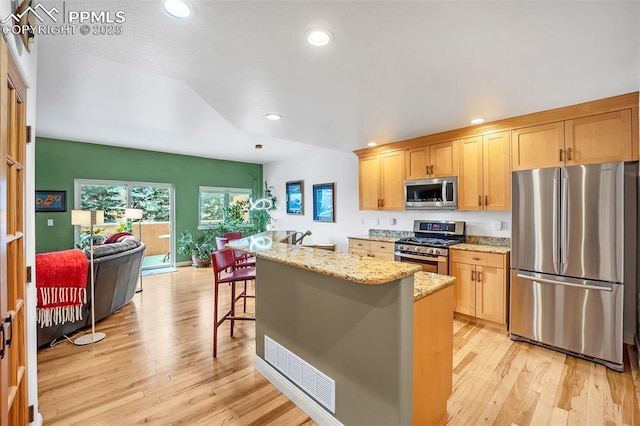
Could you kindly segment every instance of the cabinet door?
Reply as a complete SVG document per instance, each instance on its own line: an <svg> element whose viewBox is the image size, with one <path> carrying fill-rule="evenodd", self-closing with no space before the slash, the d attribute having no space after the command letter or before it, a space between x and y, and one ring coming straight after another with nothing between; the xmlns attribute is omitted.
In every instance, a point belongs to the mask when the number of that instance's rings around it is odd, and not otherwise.
<svg viewBox="0 0 640 426"><path fill-rule="evenodd" d="M382 199L381 206L381 210L404 210L404 179L405 175L404 166L404 150L385 153L380 155L380 198Z"/></svg>
<svg viewBox="0 0 640 426"><path fill-rule="evenodd" d="M475 316L475 300L476 296L475 281L475 272L476 266L462 263L453 262L450 264L451 268L451 275L456 277L455 286L456 303L455 310L457 312L473 316Z"/></svg>
<svg viewBox="0 0 640 426"><path fill-rule="evenodd" d="M378 155L372 155L374 156L363 157L359 159L359 178L360 210L378 210L379 206L380 192L380 160Z"/></svg>
<svg viewBox="0 0 640 426"><path fill-rule="evenodd" d="M509 165L510 161L510 135L508 131L483 136L483 202L484 210L500 210L505 211L510 210L510 169Z"/></svg>
<svg viewBox="0 0 640 426"><path fill-rule="evenodd" d="M430 164L431 177L449 177L458 175L458 145L456 141L448 142L436 144L430 146Z"/></svg>
<svg viewBox="0 0 640 426"><path fill-rule="evenodd" d="M463 210L482 210L483 201L482 196L482 136L469 138L459 141L460 151L459 161L460 165L460 173L458 177L458 209Z"/></svg>
<svg viewBox="0 0 640 426"><path fill-rule="evenodd" d="M632 160L631 111L630 109L601 114L565 121L565 143L567 152L566 165L572 165L628 161Z"/></svg>
<svg viewBox="0 0 640 426"><path fill-rule="evenodd" d="M564 122L553 123L514 130L512 134L512 170L522 170L558 166L564 165L564 158L560 157L560 153L564 148Z"/></svg>
<svg viewBox="0 0 640 426"><path fill-rule="evenodd" d="M406 179L411 180L424 179L428 177L429 173L429 147L423 147L407 149L405 152L406 160Z"/></svg>
<svg viewBox="0 0 640 426"><path fill-rule="evenodd" d="M505 269L486 266L478 266L476 269L476 295L475 316L479 318L502 324L506 324L506 298Z"/></svg>

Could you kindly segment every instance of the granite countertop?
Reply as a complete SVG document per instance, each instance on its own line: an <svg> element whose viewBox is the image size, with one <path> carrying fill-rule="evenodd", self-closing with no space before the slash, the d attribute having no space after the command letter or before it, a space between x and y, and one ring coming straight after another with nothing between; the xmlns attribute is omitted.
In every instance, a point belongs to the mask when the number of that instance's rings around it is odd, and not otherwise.
<svg viewBox="0 0 640 426"><path fill-rule="evenodd" d="M412 263L398 262L312 248L296 245L285 244L279 242L287 237L288 233L280 231L268 231L262 233L229 242L227 247L254 255L258 257L315 272L357 283L373 285L383 284L403 278L421 270L420 266Z"/></svg>
<svg viewBox="0 0 640 426"><path fill-rule="evenodd" d="M365 240L370 241L385 242L394 243L400 239L400 237L382 236L361 235L363 236L350 236L347 238L352 239Z"/></svg>
<svg viewBox="0 0 640 426"><path fill-rule="evenodd" d="M456 278L452 276L436 274L434 273L420 271L414 274L414 302L433 293L441 289L454 284Z"/></svg>
<svg viewBox="0 0 640 426"><path fill-rule="evenodd" d="M485 253L504 254L510 253L510 247L497 246L478 244L473 244L464 243L460 244L456 244L448 248L451 250L476 251Z"/></svg>

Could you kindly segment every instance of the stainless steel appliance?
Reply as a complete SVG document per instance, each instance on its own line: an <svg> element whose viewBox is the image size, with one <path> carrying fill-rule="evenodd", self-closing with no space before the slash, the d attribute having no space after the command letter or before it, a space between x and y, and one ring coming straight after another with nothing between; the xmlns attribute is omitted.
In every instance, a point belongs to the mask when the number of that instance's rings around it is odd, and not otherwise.
<svg viewBox="0 0 640 426"><path fill-rule="evenodd" d="M457 177L449 177L445 178L436 178L421 180L415 180L405 181L405 206L407 210L425 209L444 209L453 210L457 209Z"/></svg>
<svg viewBox="0 0 640 426"><path fill-rule="evenodd" d="M623 368L623 341L633 342L635 319L638 162L625 163L611 163L518 171L512 173L512 274L510 298L510 331L512 339L528 341L552 347L561 351L594 360L620 372Z"/></svg>
<svg viewBox="0 0 640 426"><path fill-rule="evenodd" d="M398 261L415 263L421 265L424 271L447 275L448 273L448 247L465 241L465 222L430 221L414 220L414 236L398 240L395 244L394 251L394 260Z"/></svg>

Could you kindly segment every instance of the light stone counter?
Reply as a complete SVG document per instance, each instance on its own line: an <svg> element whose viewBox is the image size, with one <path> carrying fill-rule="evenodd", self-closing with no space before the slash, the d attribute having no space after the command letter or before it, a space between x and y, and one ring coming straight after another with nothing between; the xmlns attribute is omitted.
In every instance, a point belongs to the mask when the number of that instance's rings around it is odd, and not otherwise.
<svg viewBox="0 0 640 426"><path fill-rule="evenodd" d="M351 239L355 239L369 241L385 242L394 243L400 239L400 237L380 236L363 235L361 236L351 236L347 238Z"/></svg>
<svg viewBox="0 0 640 426"><path fill-rule="evenodd" d="M456 244L448 248L451 250L476 251L485 253L504 254L510 253L510 247L496 246L477 244L471 244L464 243L460 244Z"/></svg>
<svg viewBox="0 0 640 426"><path fill-rule="evenodd" d="M454 284L456 277L420 271L414 274L414 302L433 293L441 289Z"/></svg>
<svg viewBox="0 0 640 426"><path fill-rule="evenodd" d="M375 285L388 283L411 275L422 269L419 265L402 262L397 262L318 249L308 248L303 246L286 244L277 242L287 238L287 232L268 231L262 233L229 242L227 247L254 255L258 257L307 270L361 284Z"/></svg>

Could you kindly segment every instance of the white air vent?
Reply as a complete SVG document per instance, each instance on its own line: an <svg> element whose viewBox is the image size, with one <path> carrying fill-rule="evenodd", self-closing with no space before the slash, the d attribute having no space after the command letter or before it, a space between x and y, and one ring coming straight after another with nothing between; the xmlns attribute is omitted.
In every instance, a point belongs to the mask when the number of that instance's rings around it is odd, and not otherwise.
<svg viewBox="0 0 640 426"><path fill-rule="evenodd" d="M307 393L331 412L335 414L335 381L281 345L265 335L265 359L286 377Z"/></svg>

